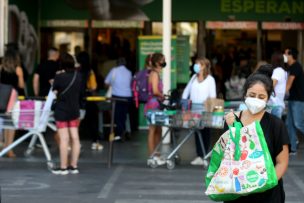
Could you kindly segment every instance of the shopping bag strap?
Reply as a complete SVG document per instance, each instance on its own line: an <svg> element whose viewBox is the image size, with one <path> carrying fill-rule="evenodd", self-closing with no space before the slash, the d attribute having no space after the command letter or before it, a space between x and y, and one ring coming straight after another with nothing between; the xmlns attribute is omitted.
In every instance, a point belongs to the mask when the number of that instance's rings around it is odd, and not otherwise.
<svg viewBox="0 0 304 203"><path fill-rule="evenodd" d="M234 114L235 116L235 120L233 124L234 129L235 127L235 136L232 135L232 131L231 128L232 126L229 126L230 135L230 139L234 142L235 146L234 160L238 161L239 160L240 160L241 155L241 151L239 143L241 135L240 131L243 126L243 125L238 117Z"/></svg>

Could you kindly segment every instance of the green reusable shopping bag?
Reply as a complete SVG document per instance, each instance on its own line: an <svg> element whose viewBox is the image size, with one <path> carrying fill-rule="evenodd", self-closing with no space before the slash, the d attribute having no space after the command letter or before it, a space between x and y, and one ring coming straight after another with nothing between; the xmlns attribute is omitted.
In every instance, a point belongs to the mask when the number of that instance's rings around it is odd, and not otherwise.
<svg viewBox="0 0 304 203"><path fill-rule="evenodd" d="M249 194L261 192L265 191L276 186L278 182L273 162L271 158L260 122L256 121L249 125L242 127L241 122L235 122L220 138L213 147L211 159L205 180L207 188L206 193L211 200L218 201L227 201L236 199L241 196L245 196Z"/></svg>

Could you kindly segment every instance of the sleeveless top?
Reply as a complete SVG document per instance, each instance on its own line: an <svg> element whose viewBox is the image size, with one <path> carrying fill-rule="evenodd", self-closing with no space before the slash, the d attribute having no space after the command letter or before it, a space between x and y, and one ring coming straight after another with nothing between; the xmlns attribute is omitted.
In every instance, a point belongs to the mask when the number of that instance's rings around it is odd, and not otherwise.
<svg viewBox="0 0 304 203"><path fill-rule="evenodd" d="M5 71L2 69L1 68L0 75L0 83L10 85L14 87L17 91L19 95L23 95L24 91L20 88L18 86L18 77L16 73L17 72L9 72Z"/></svg>
<svg viewBox="0 0 304 203"><path fill-rule="evenodd" d="M158 110L160 109L160 105L158 99L158 97L153 95L153 92L152 85L150 82L148 85L148 92L149 96L147 101L144 107L144 112L145 116L146 114L149 110ZM162 94L163 90L163 83L161 79L159 77L158 87L158 89Z"/></svg>

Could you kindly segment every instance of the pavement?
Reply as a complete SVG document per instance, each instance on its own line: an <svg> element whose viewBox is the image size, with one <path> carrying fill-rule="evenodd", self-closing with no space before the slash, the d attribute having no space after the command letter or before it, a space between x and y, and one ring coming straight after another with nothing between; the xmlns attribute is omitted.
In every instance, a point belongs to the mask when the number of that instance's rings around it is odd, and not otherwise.
<svg viewBox="0 0 304 203"><path fill-rule="evenodd" d="M188 163L195 157L194 139L190 139L181 149L179 153L181 159L181 163L171 170L167 169L165 165L153 169L146 165L147 157L147 147L146 143L147 135L147 131L141 130L132 134L132 139L123 143L114 143L114 151L113 164L111 168L107 168L107 143L103 141L104 149L101 151L92 151L90 148L90 141L86 140L82 140L82 150L79 163L80 174L74 175L70 174L65 176L55 175L47 170L45 158L42 149L36 149L30 157L24 157L23 153L27 147L28 142L20 144L15 150L18 157L14 159L0 158L0 182L1 192L0 203L82 203L86 202L93 203L182 203L207 203L212 202L204 193L205 188L204 181L206 170L201 166L192 166ZM291 157L289 167L284 179L284 184L286 195L286 203L303 203L304 191L304 175L303 171L304 163L304 142L299 144L299 151L297 155ZM53 141L52 136L47 135L46 138L51 147L50 148L54 163L59 161L57 148ZM170 150L169 146L165 145L163 150Z"/></svg>

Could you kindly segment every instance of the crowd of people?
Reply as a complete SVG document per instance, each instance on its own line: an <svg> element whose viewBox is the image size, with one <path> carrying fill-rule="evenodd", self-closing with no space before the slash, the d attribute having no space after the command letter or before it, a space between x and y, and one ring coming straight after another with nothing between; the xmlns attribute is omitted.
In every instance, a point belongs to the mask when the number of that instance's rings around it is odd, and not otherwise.
<svg viewBox="0 0 304 203"><path fill-rule="evenodd" d="M80 150L79 131L80 116L79 109L86 109L86 103L82 98L88 95L87 90L87 81L92 70L88 53L80 50L75 57L67 53L61 53L55 48L50 48L48 52L48 59L40 64L33 75L33 90L35 96L46 97L51 88L57 95L57 101L54 115L58 130L55 136L60 152L60 167L52 171L56 174L78 173L78 161ZM246 123L246 117L255 119L257 113L261 114L258 120L262 120L264 115L271 116L261 112L268 109L271 114L279 119L283 117L285 110L285 100L288 100L286 123L290 144L289 155L296 155L298 141L297 136L297 129L304 133L304 105L304 76L301 64L297 61L298 51L293 48L288 48L282 52L274 52L269 63L262 63L255 70L249 69L240 73L247 78L245 85L253 74L263 75L272 81L270 88L262 78L260 82L267 94L263 95L256 93L252 96L248 96L248 90L256 86L255 83L248 86L244 85L244 93L241 99L245 99L242 117ZM116 62L116 66L111 69L104 81L105 85L112 88L112 98L117 99L116 106L116 112L114 116L115 124L115 140L121 140L126 132L126 123L129 109L133 98L131 85L132 81L132 74L124 57L119 57ZM200 57L195 59L192 69L193 73L182 94L180 99L188 99L192 101L191 109L204 111L203 103L209 98L214 98L218 97L217 77L212 66L212 61ZM145 103L144 111L160 109L160 105L164 98L163 86L161 76L162 69L166 67L166 59L162 53L154 53L146 57L146 67L149 71L147 88L149 97ZM0 79L1 83L12 85L21 95L25 95L25 81L21 62L17 52L7 50L2 60L0 72ZM197 156L190 164L199 165L204 165L204 154L199 142L198 135L203 139L205 151L210 150L210 129L204 128L196 137L196 148ZM160 142L162 132L160 126L149 125L147 151L150 156ZM98 133L98 125L92 124L92 149L102 150L101 139ZM4 148L13 142L15 133L13 130L4 130ZM157 164L161 165L166 163L159 152L157 155ZM284 137L283 146L271 146L285 151L285 145L289 143ZM71 148L71 160L68 162L68 148ZM10 151L6 156L15 157L14 151ZM222 78L227 76L226 81L231 78L231 72L229 77L224 73ZM276 151L274 157L278 156L280 151ZM245 66L240 57L240 65ZM256 99L248 101L251 97ZM273 87L273 91L267 91ZM254 112L249 108L255 108Z"/></svg>

